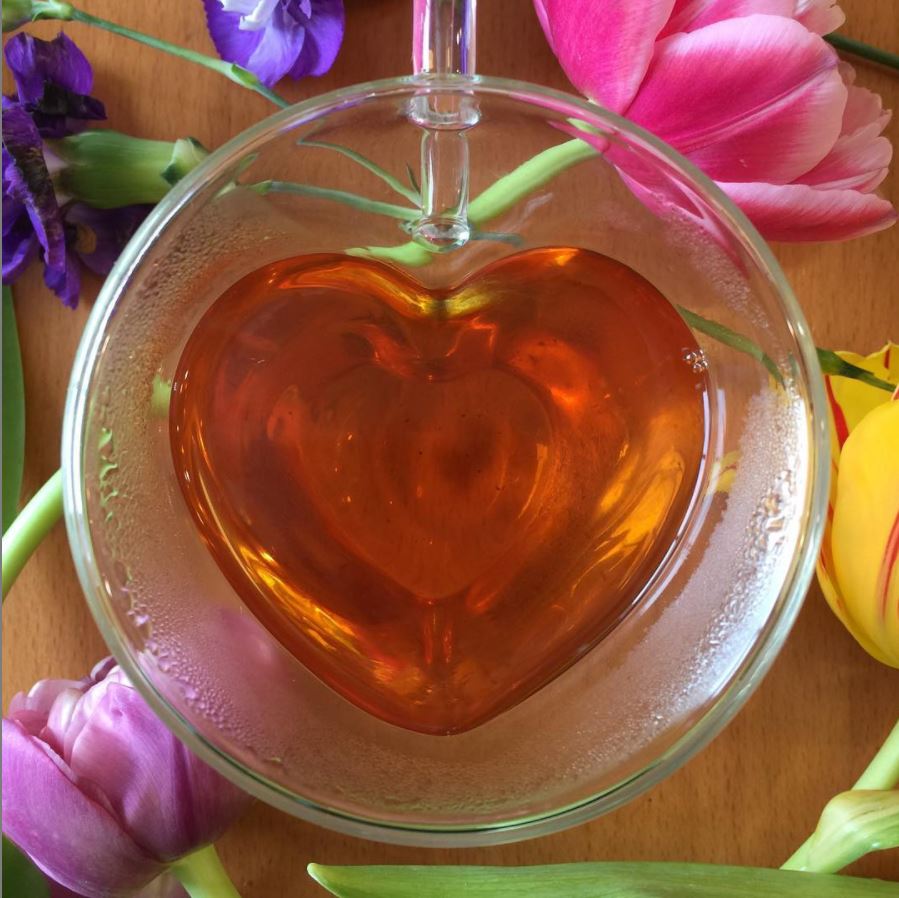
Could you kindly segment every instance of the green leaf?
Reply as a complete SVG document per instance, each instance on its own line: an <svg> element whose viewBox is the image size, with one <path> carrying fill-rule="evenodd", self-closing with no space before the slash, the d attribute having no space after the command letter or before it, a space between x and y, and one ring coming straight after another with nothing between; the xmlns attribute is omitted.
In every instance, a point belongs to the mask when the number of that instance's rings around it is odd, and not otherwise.
<svg viewBox="0 0 899 898"><path fill-rule="evenodd" d="M843 359L835 351L817 348L818 360L824 374L834 376L839 376L858 380L871 386L892 392L896 389L896 385L877 377L870 372Z"/></svg>
<svg viewBox="0 0 899 898"><path fill-rule="evenodd" d="M17 514L22 482L24 462L25 402L22 363L12 293L8 286L4 286L2 293L2 528L4 533Z"/></svg>
<svg viewBox="0 0 899 898"><path fill-rule="evenodd" d="M415 193L420 197L421 193L421 189L415 173L409 163L406 163L405 167L408 179Z"/></svg>
<svg viewBox="0 0 899 898"><path fill-rule="evenodd" d="M783 376L774 361L753 341L723 325L705 318L681 306L677 306L678 312L689 326L736 350L749 355L761 363L772 376L778 384L783 385Z"/></svg>
<svg viewBox="0 0 899 898"><path fill-rule="evenodd" d="M304 146L332 150L355 162L373 174L418 208L422 204L419 190L410 190L402 182L376 163L356 151L344 146L327 142L310 140L299 140L299 146Z"/></svg>
<svg viewBox="0 0 899 898"><path fill-rule="evenodd" d="M32 861L9 840L3 835L2 842L2 895L6 898L48 898L49 892L47 881Z"/></svg>
<svg viewBox="0 0 899 898"><path fill-rule="evenodd" d="M612 863L583 863L525 867L385 866L330 867L310 864L307 871L318 883L340 898L534 898L897 898L897 884L879 880L757 868L697 864L616 862Z"/></svg>
<svg viewBox="0 0 899 898"><path fill-rule="evenodd" d="M374 200L342 190L321 187L314 185L272 180L265 180L252 185L247 185L247 189L251 189L263 196L272 193L289 193L328 200L344 204L363 211L395 218L405 221L411 221L419 215L419 210L409 208Z"/></svg>

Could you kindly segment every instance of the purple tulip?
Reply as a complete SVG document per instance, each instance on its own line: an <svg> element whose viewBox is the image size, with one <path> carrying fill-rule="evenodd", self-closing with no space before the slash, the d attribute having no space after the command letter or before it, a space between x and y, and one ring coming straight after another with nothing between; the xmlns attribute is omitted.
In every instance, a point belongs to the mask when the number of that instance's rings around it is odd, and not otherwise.
<svg viewBox="0 0 899 898"><path fill-rule="evenodd" d="M236 63L255 73L269 88L287 74L296 80L309 75L319 76L328 71L336 58L343 38L344 26L343 0L203 0L210 34L220 56L227 61Z"/></svg>
<svg viewBox="0 0 899 898"><path fill-rule="evenodd" d="M62 886L88 898L116 898L146 886L174 862L218 838L250 802L250 798L190 753L161 723L111 658L104 660L84 680L44 680L14 698L2 723L2 815L4 831L46 874Z"/></svg>

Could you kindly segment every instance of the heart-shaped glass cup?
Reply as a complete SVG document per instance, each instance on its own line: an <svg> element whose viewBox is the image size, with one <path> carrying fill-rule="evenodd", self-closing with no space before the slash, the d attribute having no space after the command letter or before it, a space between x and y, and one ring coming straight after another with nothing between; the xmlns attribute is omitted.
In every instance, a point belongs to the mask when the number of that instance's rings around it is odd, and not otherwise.
<svg viewBox="0 0 899 898"><path fill-rule="evenodd" d="M95 617L114 654L156 711L193 750L249 791L290 813L348 832L391 841L422 844L484 844L550 832L613 808L658 781L706 743L734 714L772 662L798 611L812 572L826 504L827 446L820 373L805 323L775 259L745 218L700 172L655 138L615 115L558 92L515 81L425 74L338 91L282 111L215 152L155 209L116 265L95 305L76 359L66 410L63 450L67 526L78 573ZM213 302L237 280L267 264L303 253L349 253L383 258L428 289L440 290L524 249L566 245L596 251L633 268L674 304L697 334L708 376L708 457L676 542L625 615L588 653L545 686L483 724L453 736L428 735L393 726L343 699L288 652L245 606L203 544L176 482L168 431L169 385L191 332ZM470 231L449 248L445 233L429 243L428 224L397 208L394 187L355 156L361 153L400 182L434 141L421 131L421 103L433 109L477 110L450 154L464 152ZM762 349L767 363L705 334L713 321Z"/></svg>

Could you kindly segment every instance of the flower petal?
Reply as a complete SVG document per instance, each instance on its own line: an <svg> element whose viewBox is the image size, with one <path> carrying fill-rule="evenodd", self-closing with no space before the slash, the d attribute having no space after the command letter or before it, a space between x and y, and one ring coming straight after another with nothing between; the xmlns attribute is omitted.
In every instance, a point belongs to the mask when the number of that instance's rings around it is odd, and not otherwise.
<svg viewBox="0 0 899 898"><path fill-rule="evenodd" d="M827 34L839 28L845 21L845 17L836 0L797 0L795 14L796 19L809 30L822 35Z"/></svg>
<svg viewBox="0 0 899 898"><path fill-rule="evenodd" d="M93 75L90 63L73 41L61 32L51 41L47 42L21 31L10 38L4 49L5 58L13 76L20 101L26 103L39 103L43 97L45 85L48 81L75 94L89 95L93 84Z"/></svg>
<svg viewBox="0 0 899 898"><path fill-rule="evenodd" d="M847 104L844 110L841 130L841 134L850 134L875 122L884 128L891 118L891 113L883 109L881 97L872 91L854 86L855 72L853 68L847 64L841 62L840 69L841 75L848 88Z"/></svg>
<svg viewBox="0 0 899 898"><path fill-rule="evenodd" d="M39 244L27 216L23 215L14 221L10 221L4 211L2 251L2 278L4 284L12 284L28 266L37 254Z"/></svg>
<svg viewBox="0 0 899 898"><path fill-rule="evenodd" d="M853 86L854 72L849 66L841 65L840 71L848 90L847 104L844 110L840 136L827 156L810 171L798 178L798 182L821 187L849 188L869 192L877 187L886 175L892 155L892 144L885 138L880 136L890 119L890 113L882 108L882 99L871 91Z"/></svg>
<svg viewBox="0 0 899 898"><path fill-rule="evenodd" d="M670 19L661 33L660 38L675 33L692 31L721 20L756 14L776 15L786 17L793 17L795 4L793 0L676 0Z"/></svg>
<svg viewBox="0 0 899 898"><path fill-rule="evenodd" d="M831 430L831 455L835 465L839 462L842 447L849 435L872 409L889 401L890 395L884 390L864 383L856 379L825 374L825 385L829 406ZM877 352L864 356L843 350L837 353L843 360L872 373L876 377L895 385L899 385L899 344L889 342Z"/></svg>
<svg viewBox="0 0 899 898"><path fill-rule="evenodd" d="M784 17L755 15L715 23L688 34L676 34L660 42L644 81L626 115L676 147L714 179L728 181L764 181L786 184L822 160L839 136L847 92L837 69L838 57L824 41L795 22Z"/></svg>
<svg viewBox="0 0 899 898"><path fill-rule="evenodd" d="M161 872L161 866L138 847L104 808L94 802L68 778L46 746L28 735L18 723L4 719L2 725L2 776L3 830L49 876L64 886L90 898L119 898L148 883Z"/></svg>
<svg viewBox="0 0 899 898"><path fill-rule="evenodd" d="M637 91L650 63L656 39L668 19L673 7L673 0L644 0L637 15L633 3L628 0L542 0L542 6L537 7L538 18L548 25L550 43L566 74L574 86L591 99L614 112L620 112L627 108Z"/></svg>
<svg viewBox="0 0 899 898"><path fill-rule="evenodd" d="M802 184L775 185L764 183L725 183L719 182L719 186L737 203L766 239L785 241L812 241L841 240L873 233L890 226L896 219L896 212L889 202L875 195L844 189L820 189Z"/></svg>
<svg viewBox="0 0 899 898"><path fill-rule="evenodd" d="M306 26L306 34L299 57L288 73L292 78L297 79L307 76L320 76L326 73L334 63L343 39L345 20L343 0L312 0L310 20Z"/></svg>
<svg viewBox="0 0 899 898"><path fill-rule="evenodd" d="M832 550L837 582L847 610L858 626L878 648L886 663L899 669L899 466L895 449L899 444L899 401L885 402L868 413L852 432L844 444L839 466L832 532Z"/></svg>
<svg viewBox="0 0 899 898"><path fill-rule="evenodd" d="M82 203L74 203L66 207L64 216L67 225L75 228L76 234L72 249L81 261L96 274L107 275L126 244L153 207L149 205L136 205L100 210Z"/></svg>
<svg viewBox="0 0 899 898"><path fill-rule="evenodd" d="M241 17L239 13L224 10L218 0L204 0L208 30L221 58L238 64L255 73L265 85L271 86L287 74L300 56L305 36L305 28L285 13L281 6L277 7L265 27L253 30L241 30L240 25Z"/></svg>
<svg viewBox="0 0 899 898"><path fill-rule="evenodd" d="M153 713L133 687L107 680L92 690L102 690L102 699L93 709L74 742L68 759L73 772L80 780L90 781L106 795L124 826L148 853L162 860L173 860L217 838L249 803L250 798L193 755L167 729Z"/></svg>
<svg viewBox="0 0 899 898"><path fill-rule="evenodd" d="M45 282L70 307L77 305L79 284L77 268L68 257L62 217L42 152L42 141L33 121L22 107L14 104L5 107L2 119L3 144L12 162L4 167L4 178L9 195L23 204L43 252Z"/></svg>

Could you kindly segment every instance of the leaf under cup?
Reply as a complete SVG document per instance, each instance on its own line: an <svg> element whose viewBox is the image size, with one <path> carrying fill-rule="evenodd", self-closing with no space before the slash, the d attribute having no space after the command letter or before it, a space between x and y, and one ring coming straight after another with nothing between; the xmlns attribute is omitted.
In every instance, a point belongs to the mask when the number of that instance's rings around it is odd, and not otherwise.
<svg viewBox="0 0 899 898"><path fill-rule="evenodd" d="M372 866L334 867L311 864L307 870L316 881L339 898L537 898L760 898L897 898L897 884L880 880L759 868L677 863L600 862L523 867L411 866Z"/></svg>
<svg viewBox="0 0 899 898"><path fill-rule="evenodd" d="M12 292L9 287L4 286L2 293L2 527L4 533L17 514L22 481L24 462L25 402L22 364Z"/></svg>

